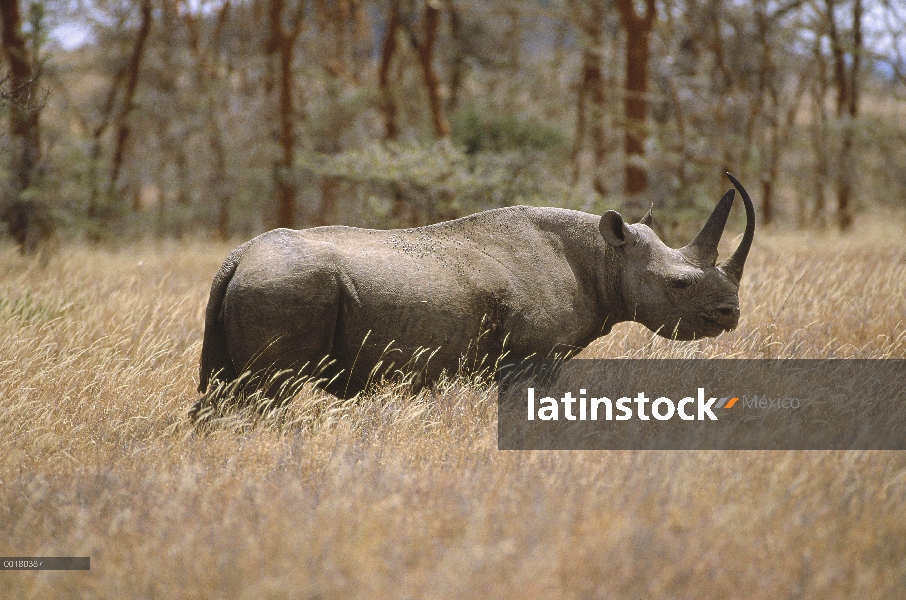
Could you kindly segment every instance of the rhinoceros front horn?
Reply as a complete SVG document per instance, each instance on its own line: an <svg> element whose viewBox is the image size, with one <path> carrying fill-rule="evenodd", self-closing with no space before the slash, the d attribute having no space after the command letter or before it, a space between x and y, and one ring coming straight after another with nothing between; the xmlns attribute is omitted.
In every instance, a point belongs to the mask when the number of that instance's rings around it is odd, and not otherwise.
<svg viewBox="0 0 906 600"><path fill-rule="evenodd" d="M717 247L730 212L735 195L735 191L731 189L727 192L716 206L708 220L702 229L691 243L679 250L690 262L701 267L714 267L718 254Z"/></svg>
<svg viewBox="0 0 906 600"><path fill-rule="evenodd" d="M755 227L755 213L753 204L749 195L745 189L738 180L729 173L726 174L739 192L743 200L746 213L746 228L742 239L739 245L735 251L722 265L722 270L738 284L741 280L744 265L753 240Z"/></svg>

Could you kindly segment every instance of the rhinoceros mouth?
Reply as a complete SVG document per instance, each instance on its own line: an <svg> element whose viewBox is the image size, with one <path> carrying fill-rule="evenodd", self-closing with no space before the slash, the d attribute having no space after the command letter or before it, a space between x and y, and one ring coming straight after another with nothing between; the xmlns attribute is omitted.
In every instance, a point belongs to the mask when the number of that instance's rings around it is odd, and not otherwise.
<svg viewBox="0 0 906 600"><path fill-rule="evenodd" d="M703 317L703 321L705 325L703 329L703 335L708 336L714 336L727 331L731 331L735 329L735 325L728 325L716 319L708 317Z"/></svg>
<svg viewBox="0 0 906 600"><path fill-rule="evenodd" d="M738 323L739 315L739 307L733 304L724 304L713 307L701 316L704 322L718 328L722 331L729 331L735 329Z"/></svg>
<svg viewBox="0 0 906 600"><path fill-rule="evenodd" d="M673 333L670 337L679 341L688 341L710 337L715 337L725 332L734 330L738 323L739 314L737 307L730 305L722 305L699 314L687 321L681 321L672 328Z"/></svg>
<svg viewBox="0 0 906 600"><path fill-rule="evenodd" d="M680 341L690 341L717 336L727 331L732 330L734 326L729 325L706 315L699 315L698 318L690 320L670 328L662 328L657 332L665 337ZM663 331L671 331L670 335L665 335Z"/></svg>

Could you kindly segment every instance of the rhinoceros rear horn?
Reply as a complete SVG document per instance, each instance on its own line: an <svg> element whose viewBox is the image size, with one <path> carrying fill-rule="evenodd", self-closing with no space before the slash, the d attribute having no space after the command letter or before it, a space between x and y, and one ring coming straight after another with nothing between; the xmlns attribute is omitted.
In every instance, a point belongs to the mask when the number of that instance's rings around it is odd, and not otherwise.
<svg viewBox="0 0 906 600"><path fill-rule="evenodd" d="M727 173L728 178L739 191L744 203L746 214L746 228L742 239L739 245L733 254L721 265L724 272L738 283L741 281L744 265L753 240L755 227L755 213L753 204L749 195L745 189L737 179L729 173Z"/></svg>
<svg viewBox="0 0 906 600"><path fill-rule="evenodd" d="M648 211L644 217L638 223L651 227L653 220L653 202Z"/></svg>
<svg viewBox="0 0 906 600"><path fill-rule="evenodd" d="M731 189L723 197L717 205L703 228L692 242L679 250L692 262L703 267L714 267L718 254L717 248L732 206L735 195L735 191Z"/></svg>

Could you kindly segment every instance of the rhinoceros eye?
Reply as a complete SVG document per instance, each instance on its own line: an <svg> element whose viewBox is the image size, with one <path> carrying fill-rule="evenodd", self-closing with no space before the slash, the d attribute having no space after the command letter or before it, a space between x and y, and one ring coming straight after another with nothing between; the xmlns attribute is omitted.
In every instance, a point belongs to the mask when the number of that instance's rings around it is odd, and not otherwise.
<svg viewBox="0 0 906 600"><path fill-rule="evenodd" d="M679 277L670 277L666 280L670 286L675 289L683 289L688 287L692 283L690 279Z"/></svg>

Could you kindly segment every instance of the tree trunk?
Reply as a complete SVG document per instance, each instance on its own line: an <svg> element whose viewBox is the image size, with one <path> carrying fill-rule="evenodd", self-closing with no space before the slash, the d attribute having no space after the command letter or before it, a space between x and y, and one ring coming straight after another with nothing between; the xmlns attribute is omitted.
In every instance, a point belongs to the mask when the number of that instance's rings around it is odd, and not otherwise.
<svg viewBox="0 0 906 600"><path fill-rule="evenodd" d="M226 154L218 119L212 112L209 116L209 146L214 157L214 164L212 172L212 185L218 208L217 229L218 237L223 240L229 239L230 230L230 191L228 182Z"/></svg>
<svg viewBox="0 0 906 600"><path fill-rule="evenodd" d="M773 191L777 179L779 168L780 138L779 97L776 82L772 82L768 87L770 102L768 117L768 144L767 153L768 163L766 171L762 174L762 193L761 218L764 225L771 224L773 217Z"/></svg>
<svg viewBox="0 0 906 600"><path fill-rule="evenodd" d="M22 30L22 21L18 0L0 0L0 17L2 17L2 39L3 53L10 68L10 135L13 147L13 169L15 180L15 192L16 196L33 184L36 170L41 157L39 120L41 107L34 97L34 82L36 75Z"/></svg>
<svg viewBox="0 0 906 600"><path fill-rule="evenodd" d="M217 58L220 41L231 11L231 3L227 0L219 11L208 49L202 48L199 20L192 12L187 10L182 17L190 34L190 47L195 59L196 82L200 93L208 136L208 144L213 160L210 176L211 191L217 207L217 232L220 239L228 239L230 226L230 193L227 170L227 158L222 129L218 115L221 111L217 93L218 63ZM224 89L229 89L228 84Z"/></svg>
<svg viewBox="0 0 906 600"><path fill-rule="evenodd" d="M593 187L597 193L603 195L608 192L604 177L604 165L607 154L606 133L604 125L605 111L605 87L601 72L601 60L600 47L591 58L598 64L588 73L591 78L589 85L591 104L592 121L591 130L591 137L593 152L594 163Z"/></svg>
<svg viewBox="0 0 906 600"><path fill-rule="evenodd" d="M728 99L736 86L736 81L733 71L729 68L722 34L721 9L723 5L723 0L707 0L707 12L710 37L709 41L715 62L714 76L711 77L711 93L714 100L715 143L720 143L720 169L714 174L716 188L721 190L726 181L724 173L733 170L734 161L733 142L734 137L729 125L728 108Z"/></svg>
<svg viewBox="0 0 906 600"><path fill-rule="evenodd" d="M440 138L448 137L450 131L450 127L444 114L440 92L440 79L432 65L434 50L437 39L440 20L440 7L432 0L426 0L423 21L423 36L418 42L417 49L423 77L425 84L435 132L436 136Z"/></svg>
<svg viewBox="0 0 906 600"><path fill-rule="evenodd" d="M780 123L779 110L780 96L774 68L769 36L770 32L770 21L767 13L768 9L767 0L758 0L755 7L755 21L761 53L758 72L758 83L749 110L744 139L745 149L741 166L748 164L758 144L755 134L755 123L765 110L765 96L770 101L767 107L767 138L766 145L767 169L762 170L761 180L762 186L761 221L764 225L769 225L773 219L773 193L780 163L776 160L779 150Z"/></svg>
<svg viewBox="0 0 906 600"><path fill-rule="evenodd" d="M448 16L449 30L452 41L452 55L449 69L450 74L448 87L449 91L446 103L446 109L449 114L457 108L459 93L462 83L465 61L462 34L462 25L461 18L453 0L445 0L445 6Z"/></svg>
<svg viewBox="0 0 906 600"><path fill-rule="evenodd" d="M353 76L356 82L363 81L363 72L372 65L373 48L372 29L368 20L369 11L370 7L366 7L361 0L353 0L351 9L353 46L352 55L352 64Z"/></svg>
<svg viewBox="0 0 906 600"><path fill-rule="evenodd" d="M279 140L282 154L275 165L275 183L277 199L277 227L294 228L296 219L295 201L297 191L292 172L295 162L294 106L293 101L294 88L293 84L292 63L295 45L301 30L303 4L301 2L287 29L283 24L284 0L271 0L269 5L270 37L267 50L272 54L277 54L279 65L278 113L279 123Z"/></svg>
<svg viewBox="0 0 906 600"><path fill-rule="evenodd" d="M115 192L125 154L127 141L131 133L129 117L134 107L134 98L138 83L141 63L147 39L150 32L152 17L152 8L150 0L143 0L141 6L141 19L139 29L126 72L126 85L121 107L116 119L117 126L116 141L108 182L107 197L112 198Z"/></svg>
<svg viewBox="0 0 906 600"><path fill-rule="evenodd" d="M292 228L295 223L295 203L296 189L290 173L294 164L295 137L293 118L293 80L291 71L292 59L292 44L282 43L279 50L280 66L280 77L279 100L281 158L279 165L280 169L278 177L278 227Z"/></svg>
<svg viewBox="0 0 906 600"><path fill-rule="evenodd" d="M617 0L622 25L626 33L625 74L624 101L626 169L626 192L631 195L637 194L647 189L647 177L645 169L637 163L644 159L647 134L647 116L648 106L647 91L650 35L656 15L656 7L655 0L645 0L645 13L641 15L637 14L633 0Z"/></svg>
<svg viewBox="0 0 906 600"><path fill-rule="evenodd" d="M690 155L687 138L685 111L682 104L678 85L675 77L671 74L667 80L677 131L676 139L673 146L674 150L679 156L674 173L678 183L677 188L677 207L688 207L692 197L688 194L689 186L688 168L690 161Z"/></svg>
<svg viewBox="0 0 906 600"><path fill-rule="evenodd" d="M581 174L581 155L584 142L586 127L587 112L586 105L585 74L583 68L583 78L579 86L576 102L576 112L575 131L571 155L572 169L572 173L571 184L574 186L578 184Z"/></svg>
<svg viewBox="0 0 906 600"><path fill-rule="evenodd" d="M852 151L855 122L858 115L859 87L859 80L862 50L862 30L861 26L863 11L862 0L854 0L853 11L853 46L849 68L848 98L846 126L844 130L844 144L841 153L841 160L840 179L838 190L838 204L837 211L839 228L844 231L850 229L852 225L852 210L850 205L856 170L853 161Z"/></svg>
<svg viewBox="0 0 906 600"><path fill-rule="evenodd" d="M604 18L604 6L601 0L591 2L589 18L582 19L582 27L588 39L583 51L582 74L577 98L575 139L572 154L573 169L572 178L573 185L577 184L580 174L580 159L588 118L586 101L589 100L591 116L591 140L594 160L593 173L593 188L600 194L607 194L607 189L602 172L607 153L606 133L604 125L605 107L605 88L602 72L603 32L602 25Z"/></svg>
<svg viewBox="0 0 906 600"><path fill-rule="evenodd" d="M393 57L397 47L396 34L401 22L400 17L400 9L397 1L392 1L390 12L387 24L384 42L382 46L381 55L378 72L378 82L382 97L382 107L385 123L385 141L393 140L398 137L399 132L396 120L396 107L389 86L390 69Z"/></svg>
<svg viewBox="0 0 906 600"><path fill-rule="evenodd" d="M766 224L770 223L773 218L773 195L779 176L781 161L784 149L789 147L789 137L795 126L796 116L808 83L808 75L801 76L785 113L781 112L781 96L779 88L782 83L773 73L768 82L767 89L770 102L768 113L768 127L767 168L762 180L762 221Z"/></svg>
<svg viewBox="0 0 906 600"><path fill-rule="evenodd" d="M107 189L103 184L103 177L100 173L101 161L103 150L103 139L113 120L118 92L127 74L127 68L124 66L116 71L110 84L101 113L100 121L91 131L92 139L90 151L90 189L86 214L90 220L101 216L102 210L100 197L102 188ZM163 14L165 20L164 32L170 29L166 20L170 16L165 3ZM164 54L165 60L169 58L169 46Z"/></svg>
<svg viewBox="0 0 906 600"><path fill-rule="evenodd" d="M837 225L842 232L850 229L852 224L851 202L855 169L853 164L854 122L858 114L858 80L860 71L862 48L862 36L861 23L863 11L862 0L854 0L852 12L852 47L847 65L846 53L841 36L837 28L835 14L835 0L825 0L828 30L834 62L834 80L837 91L836 116L841 125L841 144L839 158L837 184Z"/></svg>
<svg viewBox="0 0 906 600"><path fill-rule="evenodd" d="M812 219L819 228L824 228L826 224L826 187L829 173L828 156L828 116L825 102L828 90L827 81L827 67L821 47L821 37L816 37L815 43L814 54L817 66L817 71L812 90L812 109L813 113L811 126L812 144L814 151L814 182L815 194Z"/></svg>

